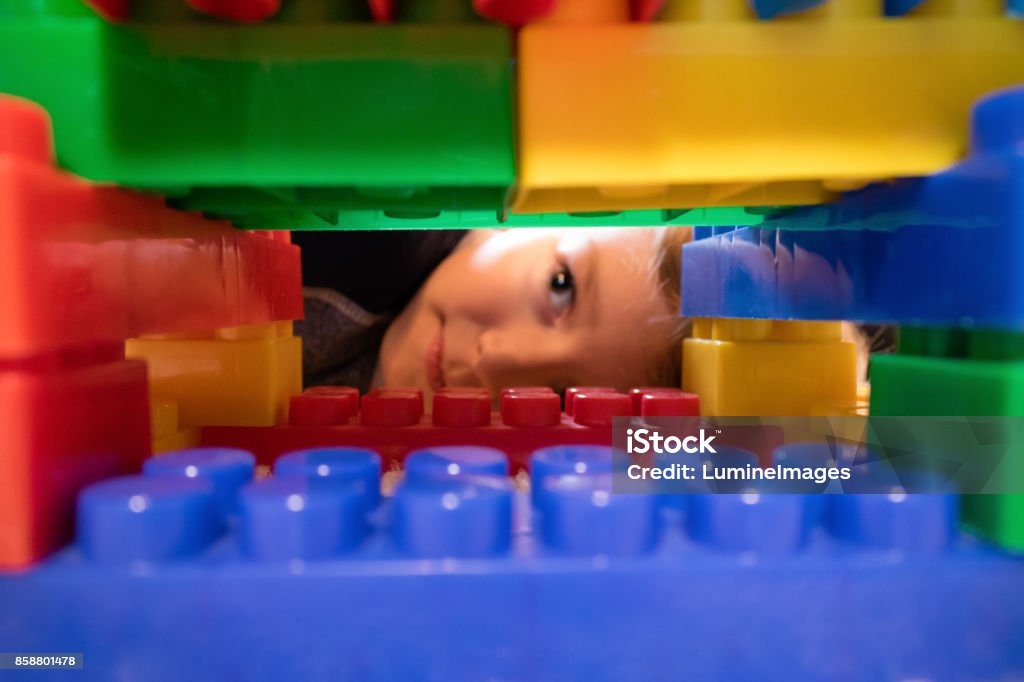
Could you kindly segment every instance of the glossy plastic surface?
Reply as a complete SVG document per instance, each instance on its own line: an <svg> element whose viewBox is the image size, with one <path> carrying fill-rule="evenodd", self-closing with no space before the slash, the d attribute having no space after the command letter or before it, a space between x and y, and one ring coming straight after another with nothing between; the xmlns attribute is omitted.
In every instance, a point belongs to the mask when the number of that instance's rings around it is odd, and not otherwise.
<svg viewBox="0 0 1024 682"><path fill-rule="evenodd" d="M281 454L298 449L328 446L367 448L380 452L385 469L401 463L412 450L455 445L470 445L497 449L507 456L511 473L525 468L530 451L550 445L611 444L612 417L638 414L644 409L664 412L666 416L687 416L700 408L695 396L671 389L660 389L655 393L645 392L636 410L630 396L607 388L571 388L566 391L566 402L577 411L574 416L559 411L560 398L547 387L507 389L498 397L500 412L489 412L485 423L481 418L485 394L473 389L444 389L433 397L432 414L424 415L423 394L407 389L375 389L361 398L361 411L344 424L334 425L329 423L252 428L204 427L202 434L202 444L212 446L243 447L255 453L260 463L271 464ZM312 387L301 395L345 402L344 410L350 410L351 389L341 390ZM438 419L438 404L444 405L444 418Z"/></svg>
<svg viewBox="0 0 1024 682"><path fill-rule="evenodd" d="M523 28L519 48L519 179L513 209L520 213L718 206L763 206L823 203L871 181L934 174L962 158L970 104L986 93L1024 79L1024 25L1005 16L1002 7L983 2L965 2L928 17L917 13L894 20L883 16L882 1L834 0L797 16L761 21L740 0L690 1L667 3L659 23L537 24ZM766 15L810 4L793 1L753 3Z"/></svg>
<svg viewBox="0 0 1024 682"><path fill-rule="evenodd" d="M184 2L134 2L131 20L113 25L91 13L32 6L7 17L0 11L0 91L21 95L43 104L54 118L58 157L62 167L89 179L158 191L180 208L204 211L255 228L348 227L347 213L377 212L385 222L437 217L446 212L480 212L496 225L514 177L510 36L506 27L477 22L468 0L459 23L424 16L425 23L373 24L365 1L302 0L286 3L273 21L254 25L215 21L189 9ZM237 19L262 18L276 1L194 0L192 4L214 14ZM441 14L461 3L411 3L409 9L434 7Z"/></svg>
<svg viewBox="0 0 1024 682"><path fill-rule="evenodd" d="M296 675L302 679L562 679L841 680L913 675L930 679L997 679L1011 677L1024 666L1024 563L954 534L951 525L942 526L942 544L927 549L897 540L880 544L845 530L852 526L923 528L955 509L955 498L925 495L914 501L930 511L914 518L892 513L900 503L863 496L743 496L691 496L702 505L694 514L659 505L657 496L611 494L608 474L592 473L552 479L544 488L544 511L536 511L501 478L475 476L406 484L373 512L362 506L353 490L341 485L315 486L307 479L289 476L253 483L242 490L238 526L211 536L212 505L202 503L202 481L140 477L97 485L81 498L89 513L78 545L25 574L0 577L0 638L19 650L41 650L46 642L63 641L89 653L82 679L106 679L112 669L131 679L176 680L197 675L196 666L256 681ZM637 647L621 633L668 630L700 631L700 637L680 636L670 648ZM98 537L125 537L115 556L92 553ZM140 544L133 529L148 522L165 530ZM152 505L133 515L127 511L144 492ZM850 505L830 512L839 497Z"/></svg>
<svg viewBox="0 0 1024 682"><path fill-rule="evenodd" d="M840 325L764 320L717 320L699 319L694 322L693 337L683 341L683 388L700 396L702 414L716 416L798 416L851 414L857 407L856 347L853 343L840 340Z"/></svg>
<svg viewBox="0 0 1024 682"><path fill-rule="evenodd" d="M150 450L150 425L145 368L141 362L117 360L117 349L109 349L93 358L79 351L80 357L51 358L20 366L0 366L0 506L0 569L27 565L62 546L72 535L74 497L82 487L100 479L136 471Z"/></svg>
<svg viewBox="0 0 1024 682"><path fill-rule="evenodd" d="M935 355L901 353L894 355L877 355L872 358L871 371L872 380L871 413L878 415L912 416L919 415L1024 415L1024 360L968 357L943 357ZM965 495L963 502L965 524L974 531L1006 547L1017 551L1024 550L1024 495ZM1000 474L1010 480L1024 480L1024 455L1012 450L1002 460Z"/></svg>
<svg viewBox="0 0 1024 682"><path fill-rule="evenodd" d="M26 101L0 95L0 186L3 201L0 218L0 358L32 354L78 344L120 340L142 334L175 332L294 319L302 316L299 248L283 241L238 231L227 225L166 208L157 200L110 187L96 186L53 169L49 152L49 129L46 113Z"/></svg>
<svg viewBox="0 0 1024 682"><path fill-rule="evenodd" d="M151 390L154 395L175 400L178 406L179 422L185 426L221 425L240 426L267 426L288 423L290 399L301 392L301 339L293 336L290 322L220 330L188 337L130 339L125 346L127 356L146 360Z"/></svg>
<svg viewBox="0 0 1024 682"><path fill-rule="evenodd" d="M762 227L737 229L683 246L682 314L690 316L756 317L798 319L848 319L909 324L965 325L1024 329L1024 282L1016 255L1021 252L1024 216L1019 200L1024 182L1024 157L1019 146L1024 137L1024 88L1014 88L987 96L974 108L972 155L947 170L927 178L874 186L851 194L833 206L800 209L765 222Z"/></svg>

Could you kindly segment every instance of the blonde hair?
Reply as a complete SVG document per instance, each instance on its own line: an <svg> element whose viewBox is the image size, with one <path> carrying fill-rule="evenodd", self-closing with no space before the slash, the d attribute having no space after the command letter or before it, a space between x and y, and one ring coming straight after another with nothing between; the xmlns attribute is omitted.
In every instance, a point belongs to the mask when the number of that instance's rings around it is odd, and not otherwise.
<svg viewBox="0 0 1024 682"><path fill-rule="evenodd" d="M682 340L690 333L691 321L679 315L681 300L682 248L684 244L692 240L692 228L688 226L667 226L658 229L654 244L654 253L649 271L653 274L658 294L665 300L670 311L675 316L676 321L663 350L652 364L649 380L652 385L658 386L677 387L681 386L682 360Z"/></svg>

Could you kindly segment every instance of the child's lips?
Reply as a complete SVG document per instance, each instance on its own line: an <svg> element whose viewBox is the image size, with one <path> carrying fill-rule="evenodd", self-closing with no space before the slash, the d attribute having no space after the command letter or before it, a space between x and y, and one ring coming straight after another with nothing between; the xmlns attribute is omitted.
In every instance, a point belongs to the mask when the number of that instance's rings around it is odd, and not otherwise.
<svg viewBox="0 0 1024 682"><path fill-rule="evenodd" d="M436 392L445 386L444 377L442 368L443 360L443 327L441 327L428 345L425 352L425 368L427 381L432 391Z"/></svg>

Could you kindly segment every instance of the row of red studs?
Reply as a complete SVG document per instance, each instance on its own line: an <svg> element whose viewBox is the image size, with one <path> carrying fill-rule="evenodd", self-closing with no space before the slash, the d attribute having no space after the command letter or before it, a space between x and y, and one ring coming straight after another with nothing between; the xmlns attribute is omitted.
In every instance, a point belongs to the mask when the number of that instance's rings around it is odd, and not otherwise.
<svg viewBox="0 0 1024 682"><path fill-rule="evenodd" d="M349 387L313 387L290 399L290 424L296 426L326 426L345 425L358 414L361 425L395 427L418 425L424 416L424 400L422 390L407 388L376 388L361 398L357 389ZM574 423L584 426L607 427L614 416L699 416L699 400L697 396L677 389L646 387L633 388L628 395L607 387L572 387L565 391L565 413ZM507 426L526 427L556 426L563 420L561 397L548 387L514 387L502 389L500 394L501 422ZM443 388L434 395L431 414L432 425L446 427L482 427L492 424L491 396L484 388Z"/></svg>

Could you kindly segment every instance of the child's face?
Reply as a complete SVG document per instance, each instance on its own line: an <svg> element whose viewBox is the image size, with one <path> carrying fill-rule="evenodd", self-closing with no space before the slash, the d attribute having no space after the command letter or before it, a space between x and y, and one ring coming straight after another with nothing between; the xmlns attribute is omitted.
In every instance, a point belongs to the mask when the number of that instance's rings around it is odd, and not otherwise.
<svg viewBox="0 0 1024 682"><path fill-rule="evenodd" d="M677 312L657 293L651 268L654 238L652 230L627 228L602 230L530 229L473 232L436 270L388 330L382 344L376 385L418 387L429 395L444 386L479 386L493 391L511 385L545 385L558 388L575 385L605 385L623 388L645 383L650 367L668 350L667 341L676 323Z"/></svg>

